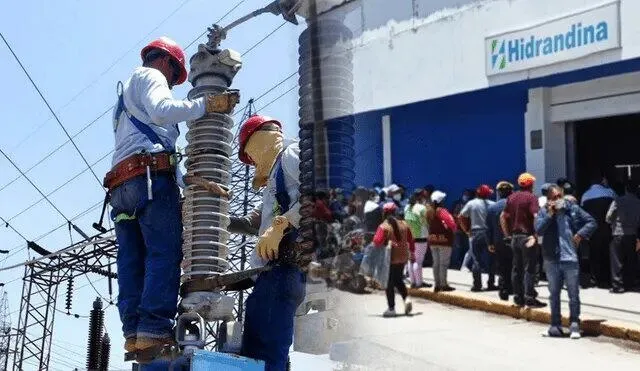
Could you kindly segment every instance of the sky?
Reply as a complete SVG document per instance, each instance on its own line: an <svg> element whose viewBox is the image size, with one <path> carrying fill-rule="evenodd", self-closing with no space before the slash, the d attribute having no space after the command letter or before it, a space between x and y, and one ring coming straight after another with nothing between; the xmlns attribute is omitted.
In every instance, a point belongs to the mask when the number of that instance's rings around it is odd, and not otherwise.
<svg viewBox="0 0 640 371"><path fill-rule="evenodd" d="M126 80L140 62L139 50L154 38L167 35L185 47L231 9L239 4L220 24L224 25L266 4L269 0L146 0L128 1L32 0L7 4L0 14L0 30L58 116L65 129L74 137L74 141L100 180L110 168L113 139L110 107L116 102L116 81ZM21 175L4 157L0 157L0 215L28 240L34 240L59 227L37 242L52 252L81 239L80 235L67 229L66 218L89 234L95 233L91 226L99 217L104 192L75 149L6 46L0 42L0 65L4 78L0 96L0 108L5 132L0 137L0 148L23 171L32 168L25 175L59 208L60 214L45 201L33 185ZM257 97L297 70L297 38L305 26L301 18L301 25L285 24L243 57L244 63L233 84L241 93L242 100L237 109L242 109L250 97ZM56 311L50 370L67 370L85 365L88 319L70 317ZM283 95L262 112L277 117L284 123L286 136L295 137L297 132L297 73L254 104L258 109ZM266 14L232 30L222 45L243 53L284 23L281 18ZM0 255L0 268L26 261L28 257L25 240L10 228L0 228L0 249L11 250L10 258ZM115 306L106 309L106 328L112 340L111 369L130 369L130 364L124 365L120 324ZM0 272L0 281L6 284L13 327L18 325L23 268ZM97 295L83 276L75 282L72 312L87 316ZM108 297L107 280L95 275L89 277L102 296ZM175 98L185 98L190 86L188 82L174 89ZM64 311L65 287L59 286L57 308ZM186 125L182 122L178 146L185 148ZM206 41L204 36L186 51L188 57L194 54L198 43ZM59 147L56 152L37 166L32 166ZM113 299L117 298L117 286L114 281ZM72 218L88 210L85 215L77 219ZM25 370L37 369L26 365Z"/></svg>

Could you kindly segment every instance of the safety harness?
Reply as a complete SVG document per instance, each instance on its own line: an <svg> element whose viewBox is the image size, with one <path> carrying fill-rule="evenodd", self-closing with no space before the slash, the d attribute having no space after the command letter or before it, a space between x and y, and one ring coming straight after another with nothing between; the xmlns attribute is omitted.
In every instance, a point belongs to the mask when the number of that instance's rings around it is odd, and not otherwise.
<svg viewBox="0 0 640 371"><path fill-rule="evenodd" d="M276 200L276 207L274 211L274 216L282 215L290 209L290 204L291 200L286 187L284 171L282 165L282 152L276 160L275 169L276 192L275 196ZM295 263L296 259L296 254L295 247L298 236L298 229L290 225L285 231L285 232L279 246L279 255L278 259L280 262Z"/></svg>
<svg viewBox="0 0 640 371"><path fill-rule="evenodd" d="M121 81L119 81L117 86L118 100L115 115L114 132L116 131L121 114L125 113L134 126L151 141L154 145L158 144L162 145L164 149L171 153L175 152L175 147L167 144L163 142L156 132L151 129L150 125L156 125L154 124L145 124L133 115L127 108L124 102L123 93L123 85ZM179 134L178 125L175 123L175 127Z"/></svg>
<svg viewBox="0 0 640 371"><path fill-rule="evenodd" d="M174 168L179 160L175 156L175 147L164 142L156 132L152 130L150 126L156 124L146 124L133 115L127 108L124 102L123 91L123 85L121 81L117 85L118 102L116 108L114 119L114 132L117 130L120 118L123 113L127 116L139 132L146 136L149 141L155 145L161 145L166 151L152 154L141 154L132 156L120 162L105 176L104 185L108 190L105 199L105 205L109 200L111 190L129 180L135 177L146 174L147 177L148 199L144 202L136 207L136 211L131 215L124 213L120 213L113 218L116 223L121 221L132 220L136 218L136 213L145 207L147 202L153 200L152 188L151 171L155 172L160 171L168 171L172 173ZM176 130L179 132L177 124L175 124Z"/></svg>

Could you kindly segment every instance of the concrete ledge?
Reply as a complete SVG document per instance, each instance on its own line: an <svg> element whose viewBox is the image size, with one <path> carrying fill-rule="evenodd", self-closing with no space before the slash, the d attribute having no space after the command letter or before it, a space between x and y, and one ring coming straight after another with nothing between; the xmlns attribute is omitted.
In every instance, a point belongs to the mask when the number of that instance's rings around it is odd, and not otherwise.
<svg viewBox="0 0 640 371"><path fill-rule="evenodd" d="M551 318L550 312L548 308L537 309L527 308L521 308L509 302L479 296L469 292L458 291L450 292L442 292L436 293L431 290L425 289L416 289L408 288L409 295L415 297L469 309L482 311L545 324L550 324ZM582 318L581 327L584 333L591 336L604 336L632 341L640 343L640 328L638 325L617 321L609 321L605 319L588 318ZM568 326L569 318L564 315L562 319L563 325Z"/></svg>

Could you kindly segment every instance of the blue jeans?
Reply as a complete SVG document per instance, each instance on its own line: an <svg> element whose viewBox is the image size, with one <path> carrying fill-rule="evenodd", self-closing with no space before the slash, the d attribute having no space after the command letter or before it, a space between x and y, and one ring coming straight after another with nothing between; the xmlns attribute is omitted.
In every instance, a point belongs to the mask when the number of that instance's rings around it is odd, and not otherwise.
<svg viewBox="0 0 640 371"><path fill-rule="evenodd" d="M173 321L177 311L177 306L180 272L182 233L181 213L179 201L179 190L172 175L159 174L153 176L153 201L148 201L146 180L144 176L134 178L113 190L111 195L112 217L115 221L115 231L119 246L117 260L119 294L118 299L118 307L125 337L141 336L159 338L172 336Z"/></svg>
<svg viewBox="0 0 640 371"><path fill-rule="evenodd" d="M464 232L458 231L454 235L454 243L450 265L450 268L460 270L464 264L465 256L469 249L469 238Z"/></svg>
<svg viewBox="0 0 640 371"><path fill-rule="evenodd" d="M493 254L489 254L488 247L488 242L487 235L485 230L473 230L471 233L471 237L469 240L470 248L470 252L472 259L473 286L477 288L482 288L481 278L481 274L484 269L489 275L488 286L495 286L495 273L493 265Z"/></svg>
<svg viewBox="0 0 640 371"><path fill-rule="evenodd" d="M545 260L544 264L550 292L551 326L561 326L561 310L560 295L563 284L566 284L569 298L570 318L570 323L579 323L580 310L579 287L579 283L580 271L578 262L565 262Z"/></svg>
<svg viewBox="0 0 640 371"><path fill-rule="evenodd" d="M305 276L296 266L282 264L274 266L272 270L261 273L258 277L252 292L248 297L245 304L245 319L241 355L248 357L265 361L265 371L284 371L286 368L289 350L293 341L295 311L302 302L305 295Z"/></svg>

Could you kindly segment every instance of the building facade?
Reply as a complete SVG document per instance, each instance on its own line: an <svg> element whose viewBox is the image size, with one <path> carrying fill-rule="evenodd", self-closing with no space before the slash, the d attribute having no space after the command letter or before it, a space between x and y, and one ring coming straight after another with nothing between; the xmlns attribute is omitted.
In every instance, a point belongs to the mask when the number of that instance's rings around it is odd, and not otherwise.
<svg viewBox="0 0 640 371"><path fill-rule="evenodd" d="M529 171L538 178L538 185L568 176L583 191L595 173L605 171L619 178L634 176L640 157L633 148L635 139L639 138L640 100L640 24L635 19L640 12L640 1L634 0L458 0L363 0L347 2L328 11L325 16L341 17L354 33L350 48L353 54L356 166L356 183L367 186L375 182L405 184L409 189L432 183L455 197L465 189L481 183L493 184L502 179L514 180L521 171Z"/></svg>

